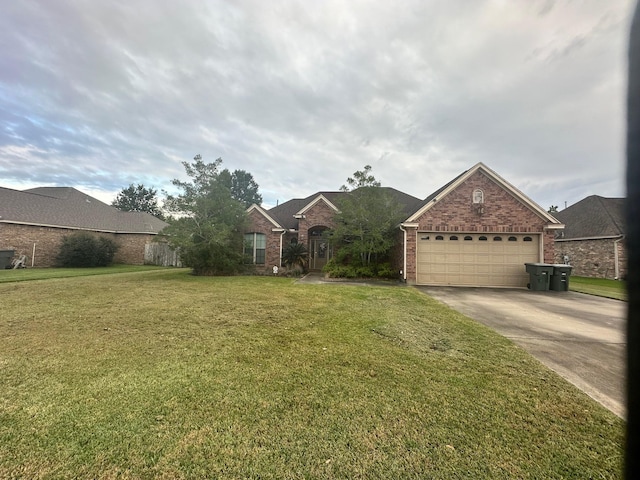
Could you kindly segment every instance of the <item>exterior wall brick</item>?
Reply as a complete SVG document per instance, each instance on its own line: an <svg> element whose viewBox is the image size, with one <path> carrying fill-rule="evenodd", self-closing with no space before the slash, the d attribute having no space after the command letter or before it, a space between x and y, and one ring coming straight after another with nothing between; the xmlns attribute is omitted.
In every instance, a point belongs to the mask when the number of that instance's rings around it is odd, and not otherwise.
<svg viewBox="0 0 640 480"><path fill-rule="evenodd" d="M0 227L0 249L15 249L15 255L26 255L28 259L27 266L50 267L55 266L55 259L58 253L63 237L77 232L80 230L2 223ZM86 232L97 236L101 236L112 239L120 246L114 258L114 263L141 265L144 263L144 257L145 245L154 241L157 236L145 234L121 234L94 232ZM32 259L34 248L35 243L35 258Z"/></svg>
<svg viewBox="0 0 640 480"><path fill-rule="evenodd" d="M308 242L308 231L316 227L324 227L333 228L334 224L333 219L336 213L332 208L323 201L319 201L306 212L303 218L299 220L298 229L298 241L306 245Z"/></svg>
<svg viewBox="0 0 640 480"><path fill-rule="evenodd" d="M281 266L281 254L280 249L282 237L282 232L273 232L272 230L276 227L257 210L252 210L249 215L250 226L246 233L260 233L266 235L265 265L256 265L256 270L261 271L270 272L274 266Z"/></svg>
<svg viewBox="0 0 640 480"><path fill-rule="evenodd" d="M546 221L481 171L477 172L442 199L437 198L433 206L418 219L418 231L458 232L529 233L542 234L544 262L552 262L554 257L553 231L545 232ZM414 284L417 280L416 273L416 229L407 229L407 281ZM481 206L472 202L473 192L477 189L483 190L484 202ZM478 207L482 207L482 213L478 212Z"/></svg>
<svg viewBox="0 0 640 480"><path fill-rule="evenodd" d="M572 275L599 278L615 279L616 272L615 267L615 254L614 249L617 248L618 252L618 264L619 270L618 274L620 279L625 278L627 271L627 261L626 248L624 240L615 242L615 239L595 239L591 240L576 240L556 241L556 248L555 263L564 263L564 256L569 256L569 264L573 266Z"/></svg>
<svg viewBox="0 0 640 480"><path fill-rule="evenodd" d="M286 232L283 236L281 232L273 232L274 225L255 209L249 213L249 218L250 226L246 233L261 233L267 235L266 256L266 262L264 266L256 266L258 271L271 272L274 265L281 266L281 239L283 249L295 239L297 242L305 244L308 247L309 238L308 231L316 227L334 227L333 219L335 212L332 208L323 201L319 201L308 210L305 214L305 218L299 219L298 226L298 232Z"/></svg>

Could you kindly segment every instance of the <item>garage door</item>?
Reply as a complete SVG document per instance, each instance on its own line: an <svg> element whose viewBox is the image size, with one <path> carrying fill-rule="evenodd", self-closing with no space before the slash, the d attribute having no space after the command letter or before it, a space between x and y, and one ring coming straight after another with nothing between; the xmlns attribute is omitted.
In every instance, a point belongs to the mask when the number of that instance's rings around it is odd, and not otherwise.
<svg viewBox="0 0 640 480"><path fill-rule="evenodd" d="M491 234L487 233L451 234L423 232L417 236L417 283L427 285L493 286L514 287L526 287L529 277L525 270L524 264L528 262L539 262L540 235L530 234Z"/></svg>

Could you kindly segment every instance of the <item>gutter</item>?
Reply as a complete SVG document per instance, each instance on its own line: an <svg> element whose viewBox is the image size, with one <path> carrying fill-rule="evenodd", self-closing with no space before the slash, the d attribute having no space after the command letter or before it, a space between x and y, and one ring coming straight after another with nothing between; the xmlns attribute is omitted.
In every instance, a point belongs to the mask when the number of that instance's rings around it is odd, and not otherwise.
<svg viewBox="0 0 640 480"><path fill-rule="evenodd" d="M50 228L85 231L94 232L104 233L123 234L140 234L157 235L160 233L157 231L126 231L110 230L97 228L83 227L69 226L57 225L53 225L38 223L23 222L19 221L5 220L0 220L0 223L39 227Z"/></svg>

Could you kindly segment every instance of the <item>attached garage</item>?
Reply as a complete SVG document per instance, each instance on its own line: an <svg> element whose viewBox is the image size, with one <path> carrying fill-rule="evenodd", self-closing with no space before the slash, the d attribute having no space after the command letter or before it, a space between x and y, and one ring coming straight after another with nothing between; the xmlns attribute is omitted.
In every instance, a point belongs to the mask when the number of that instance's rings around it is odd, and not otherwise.
<svg viewBox="0 0 640 480"><path fill-rule="evenodd" d="M479 286L514 287L526 287L529 278L523 265L528 262L538 262L541 254L540 234L467 233L418 232L416 249L417 255L417 283L428 285Z"/></svg>
<svg viewBox="0 0 640 480"><path fill-rule="evenodd" d="M565 226L512 185L483 164L479 163L427 197L412 215L400 224L403 248L401 272L407 283L424 285L525 288L530 281L524 263L553 263L554 253L554 233Z"/></svg>

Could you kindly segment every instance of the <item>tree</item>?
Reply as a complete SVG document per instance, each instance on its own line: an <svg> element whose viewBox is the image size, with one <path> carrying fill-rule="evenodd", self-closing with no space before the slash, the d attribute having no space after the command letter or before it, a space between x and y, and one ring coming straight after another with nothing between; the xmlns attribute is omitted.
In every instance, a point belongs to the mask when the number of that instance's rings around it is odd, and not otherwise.
<svg viewBox="0 0 640 480"><path fill-rule="evenodd" d="M255 181L251 173L241 170L234 170L232 174L227 168L220 173L220 177L228 187L230 190L233 198L242 202L245 206L247 208L254 204L260 205L262 202L262 196L258 193L259 185Z"/></svg>
<svg viewBox="0 0 640 480"><path fill-rule="evenodd" d="M122 211L146 212L158 218L165 219L158 205L157 195L157 191L152 188L147 188L140 184L137 185L131 184L127 188L123 189L116 197L112 204L116 208Z"/></svg>
<svg viewBox="0 0 640 480"><path fill-rule="evenodd" d="M181 190L180 194L167 196L164 207L173 214L169 221L169 226L162 231L167 235L171 246L179 251L183 264L193 269L195 275L227 275L236 273L244 267L243 247L244 243L244 233L247 223L247 217L244 205L233 197L230 190L217 170L222 162L220 158L211 163L204 163L198 154L192 163L182 162L190 181L172 180L172 184Z"/></svg>
<svg viewBox="0 0 640 480"><path fill-rule="evenodd" d="M337 201L338 212L334 218L336 227L329 231L329 235L336 245L338 252L336 256L338 262L359 266L369 266L382 260L386 257L395 242L395 229L403 217L402 207L390 191L380 186L371 173L371 167L367 165L364 170L355 172L340 189L347 194Z"/></svg>

